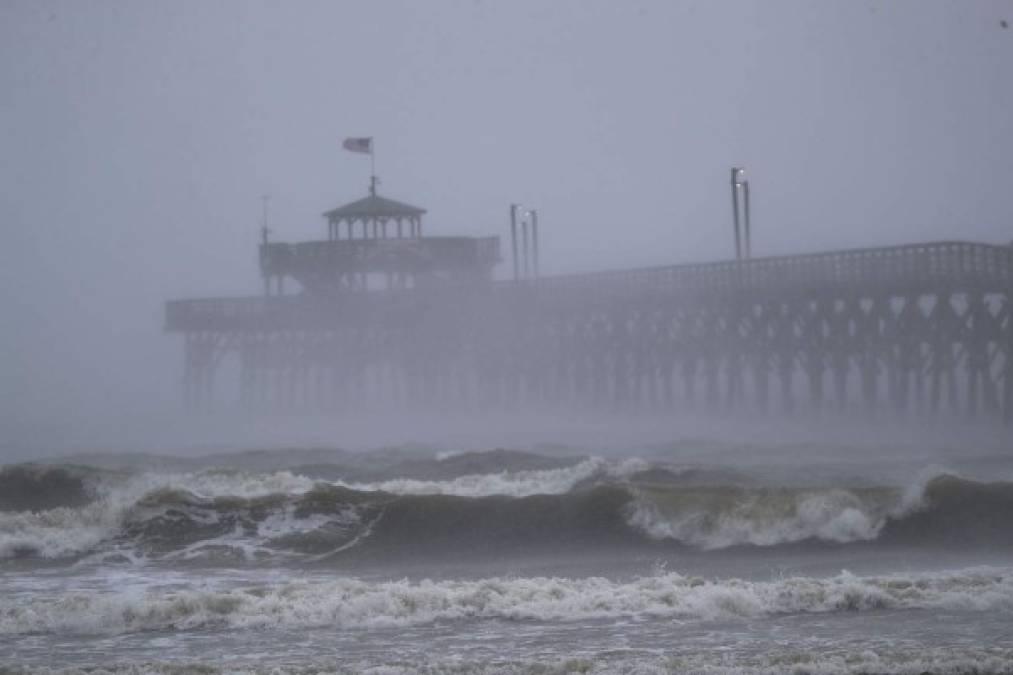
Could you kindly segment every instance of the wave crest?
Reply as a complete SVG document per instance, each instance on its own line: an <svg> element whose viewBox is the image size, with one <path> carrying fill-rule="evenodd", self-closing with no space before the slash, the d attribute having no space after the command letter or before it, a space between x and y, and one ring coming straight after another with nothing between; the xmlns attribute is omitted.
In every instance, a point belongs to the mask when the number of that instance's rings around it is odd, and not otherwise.
<svg viewBox="0 0 1013 675"><path fill-rule="evenodd" d="M657 546L658 541L710 550L736 546L773 546L807 541L948 546L964 545L1013 546L1013 483L980 483L945 474L918 480L912 487L804 488L701 485L697 475L679 483L679 474L666 467L664 476L641 460L619 462L591 459L567 467L465 475L445 480L394 479L368 484L315 481L287 471L263 474L216 470L182 474L114 475L97 484L95 499L83 506L0 513L0 559L21 557L72 558L86 554L248 560L294 555L320 556L352 548L375 561L398 555L492 555L571 546Z"/></svg>
<svg viewBox="0 0 1013 675"><path fill-rule="evenodd" d="M814 490L777 489L753 490L728 488L716 490L696 490L667 493L640 491L629 513L629 523L654 539L673 539L706 549L715 549L744 544L766 546L816 539L837 542L868 541L877 537L889 518L906 510L899 491L888 489L852 491L842 489Z"/></svg>

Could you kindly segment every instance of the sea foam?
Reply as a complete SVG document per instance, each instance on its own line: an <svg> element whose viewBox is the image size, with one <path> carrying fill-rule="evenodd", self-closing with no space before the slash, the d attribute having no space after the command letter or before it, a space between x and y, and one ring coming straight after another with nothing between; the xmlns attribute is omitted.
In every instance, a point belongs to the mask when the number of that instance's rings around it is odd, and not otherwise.
<svg viewBox="0 0 1013 675"><path fill-rule="evenodd" d="M1013 569L975 569L956 572L861 578L845 572L831 578L794 577L770 581L712 580L667 573L622 582L603 578L493 578L478 580L369 581L347 578L331 581L307 581L239 588L173 591L128 589L114 592L77 592L46 600L0 598L0 633L114 634L156 630L200 630L209 628L376 627L426 624L439 621L474 620L570 621L627 616L662 617L683 621L758 617L771 614L852 612L882 609L939 609L983 611L1013 608Z"/></svg>
<svg viewBox="0 0 1013 675"><path fill-rule="evenodd" d="M608 475L611 465L601 458L591 458L572 466L563 468L465 475L447 480L424 480L400 478L368 483L354 483L336 482L335 484L361 491L379 491L403 495L448 495L470 497L499 495L521 497L539 494L560 494L568 492L578 484L597 475Z"/></svg>

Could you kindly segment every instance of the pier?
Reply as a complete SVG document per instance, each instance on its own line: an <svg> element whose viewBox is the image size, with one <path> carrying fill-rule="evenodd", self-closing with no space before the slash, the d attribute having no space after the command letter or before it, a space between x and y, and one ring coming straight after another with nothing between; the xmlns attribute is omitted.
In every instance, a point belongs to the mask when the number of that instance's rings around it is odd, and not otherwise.
<svg viewBox="0 0 1013 675"><path fill-rule="evenodd" d="M293 244L266 241L259 248L265 294L247 297L183 299L167 302L165 329L184 337L183 392L189 409L207 409L233 395L250 410L477 409L558 409L744 412L756 414L839 415L916 420L943 417L1013 424L1013 246L951 241L556 276L521 275L509 281L493 281L492 269L501 259L499 237L425 237L422 232L422 209L375 195L366 198L326 213L327 239ZM220 389L224 362L239 376L228 395ZM523 252L529 249L525 222Z"/></svg>

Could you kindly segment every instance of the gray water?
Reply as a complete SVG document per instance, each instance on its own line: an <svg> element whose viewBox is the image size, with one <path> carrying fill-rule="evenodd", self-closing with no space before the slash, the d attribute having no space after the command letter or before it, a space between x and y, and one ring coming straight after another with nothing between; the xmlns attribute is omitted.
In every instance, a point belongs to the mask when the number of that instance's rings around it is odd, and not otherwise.
<svg viewBox="0 0 1013 675"><path fill-rule="evenodd" d="M800 672L950 673L1013 672L1013 465L1002 448L932 450L757 447L686 444L593 455L579 448L446 454L430 447L371 453L242 453L196 459L102 456L3 467L0 477L0 661L10 671L216 672L535 673Z"/></svg>

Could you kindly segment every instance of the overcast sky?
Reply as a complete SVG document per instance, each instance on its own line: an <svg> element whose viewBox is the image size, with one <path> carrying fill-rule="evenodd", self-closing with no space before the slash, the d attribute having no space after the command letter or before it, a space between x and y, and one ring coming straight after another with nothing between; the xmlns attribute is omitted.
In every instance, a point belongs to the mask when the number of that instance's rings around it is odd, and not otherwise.
<svg viewBox="0 0 1013 675"><path fill-rule="evenodd" d="M1006 1L813 2L485 1L270 2L0 1L0 6L0 317L1 446L11 447L52 434L87 444L97 427L113 438L118 420L178 406L179 337L162 335L162 301L175 297L259 292L256 247L262 194L270 194L270 221L278 239L316 238L325 232L320 212L366 194L369 159L340 150L344 136L375 136L381 193L427 208L428 233L504 234L510 201L538 207L543 229L543 265L548 273L723 258L731 252L728 167L747 166L754 199L755 252L760 255L944 239L1013 240L1013 27L1013 3Z"/></svg>

